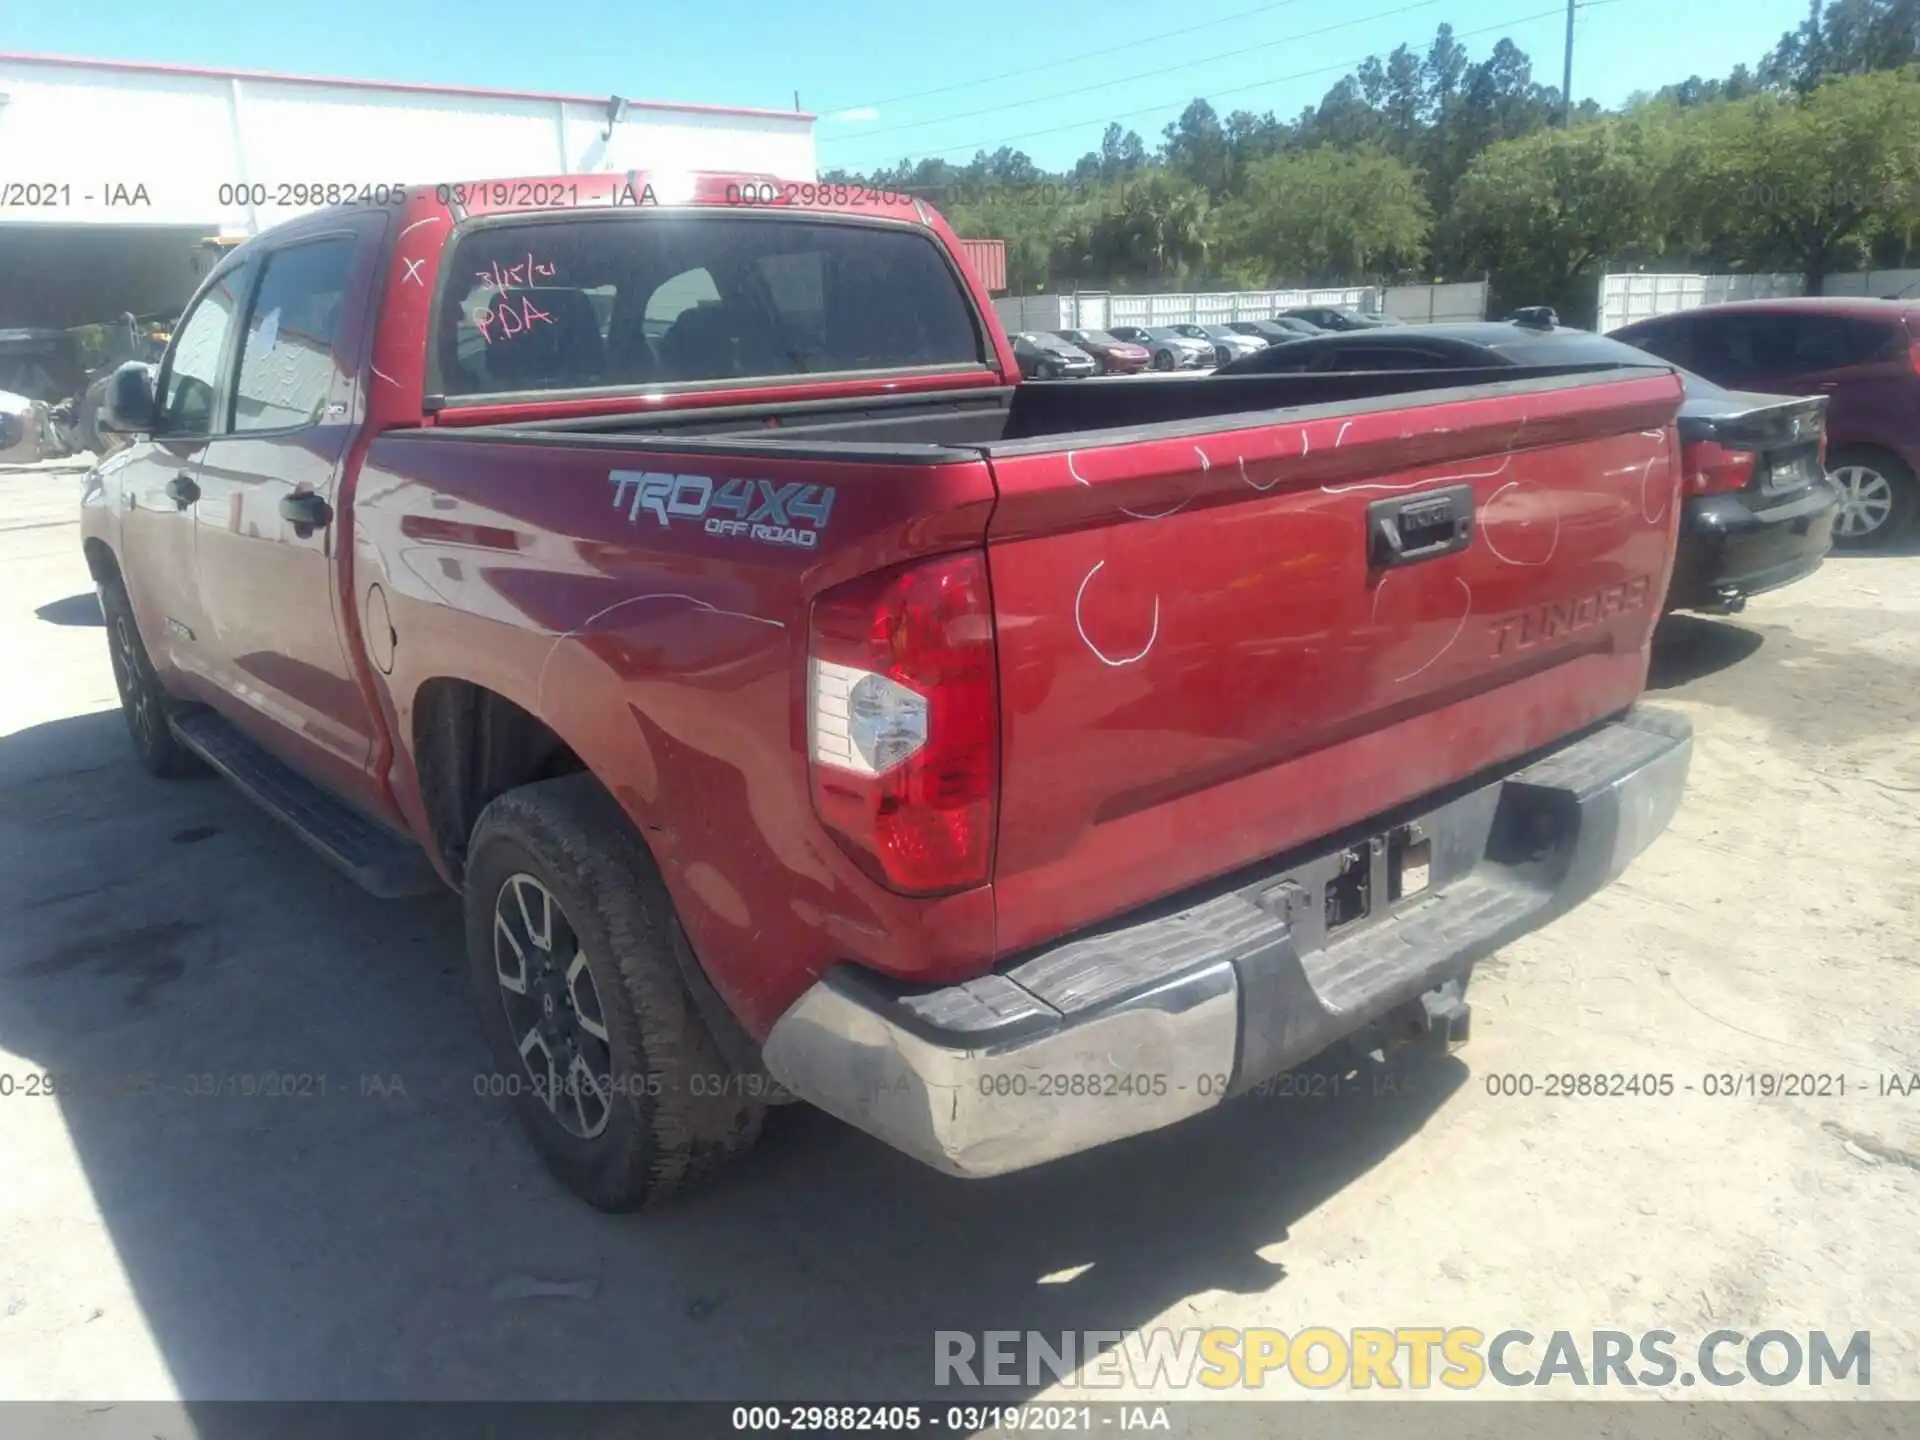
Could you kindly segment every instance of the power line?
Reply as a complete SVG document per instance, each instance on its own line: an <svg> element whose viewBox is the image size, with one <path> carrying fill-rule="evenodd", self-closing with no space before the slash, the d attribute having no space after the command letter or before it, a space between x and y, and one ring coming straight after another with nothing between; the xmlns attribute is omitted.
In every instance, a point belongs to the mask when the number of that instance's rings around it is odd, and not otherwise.
<svg viewBox="0 0 1920 1440"><path fill-rule="evenodd" d="M1297 4L1301 0L1277 0L1277 2L1091 51L1083 51L1071 57L1044 62L1014 70L922 91L862 102L855 105L831 107L837 110L872 108L964 90L968 90L1005 80L1073 64L1263 14Z"/></svg>
<svg viewBox="0 0 1920 1440"><path fill-rule="evenodd" d="M919 158L933 158L963 153L986 151L1014 142L1166 111L1184 102L1177 98L1125 112L1113 113L983 141L978 141L927 152ZM1227 96L1338 71L1351 71L1371 56L1358 58L1215 92L1213 96ZM1505 20L1453 35L1454 39L1461 40L1561 15L1563 10L1557 7ZM1620 0L1579 0L1579 9L1597 8ZM857 167L858 162L843 162L842 167Z"/></svg>
<svg viewBox="0 0 1920 1440"><path fill-rule="evenodd" d="M1149 70L1120 76L1058 92L1000 104L973 111L946 115L841 137L828 137L829 142L839 139L870 141L881 136L1048 102L1140 80L1160 77L1183 70L1237 58L1243 55L1331 33L1378 20L1392 18L1437 4L1440 0L1416 0L1395 9L1340 22L1314 30L1286 35L1268 41Z"/></svg>

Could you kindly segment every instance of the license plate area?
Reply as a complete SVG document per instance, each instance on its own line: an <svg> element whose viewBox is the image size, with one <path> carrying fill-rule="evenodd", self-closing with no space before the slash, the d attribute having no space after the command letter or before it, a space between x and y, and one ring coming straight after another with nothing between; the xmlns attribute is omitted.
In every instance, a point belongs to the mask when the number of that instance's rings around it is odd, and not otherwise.
<svg viewBox="0 0 1920 1440"><path fill-rule="evenodd" d="M1387 914L1405 902L1417 900L1431 889L1433 851L1431 838L1418 822L1401 825L1338 851L1334 859L1335 872L1324 885L1322 909L1325 933L1329 938L1365 920Z"/></svg>
<svg viewBox="0 0 1920 1440"><path fill-rule="evenodd" d="M1777 494L1804 488L1823 477L1816 447L1806 447L1796 452L1774 451L1765 462L1765 473L1761 487L1764 494Z"/></svg>
<svg viewBox="0 0 1920 1440"><path fill-rule="evenodd" d="M1417 823L1397 827L1387 834L1388 899L1394 901L1417 897L1430 887L1432 859L1432 841Z"/></svg>

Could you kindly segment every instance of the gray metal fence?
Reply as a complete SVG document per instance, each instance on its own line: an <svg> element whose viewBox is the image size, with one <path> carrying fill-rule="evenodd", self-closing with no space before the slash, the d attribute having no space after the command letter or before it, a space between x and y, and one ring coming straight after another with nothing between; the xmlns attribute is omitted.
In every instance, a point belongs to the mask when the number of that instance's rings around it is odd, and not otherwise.
<svg viewBox="0 0 1920 1440"><path fill-rule="evenodd" d="M1387 315L1409 323L1441 323L1485 320L1487 311L1488 285L1485 281L1387 287L1382 293L1382 311Z"/></svg>

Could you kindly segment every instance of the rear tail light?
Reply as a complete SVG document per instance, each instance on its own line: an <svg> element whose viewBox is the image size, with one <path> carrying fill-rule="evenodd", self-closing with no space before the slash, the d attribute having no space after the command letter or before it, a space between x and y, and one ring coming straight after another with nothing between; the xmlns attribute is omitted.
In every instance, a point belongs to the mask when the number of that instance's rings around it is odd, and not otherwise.
<svg viewBox="0 0 1920 1440"><path fill-rule="evenodd" d="M1691 494L1724 493L1741 490L1753 479L1759 457L1755 451L1733 449L1711 441L1697 441L1683 447L1682 454L1685 488Z"/></svg>
<svg viewBox="0 0 1920 1440"><path fill-rule="evenodd" d="M862 578L820 596L812 609L808 665L808 749L814 805L820 818L857 863L892 890L914 894L944 893L984 883L989 878L998 788L998 715L995 638L984 554L973 550Z"/></svg>

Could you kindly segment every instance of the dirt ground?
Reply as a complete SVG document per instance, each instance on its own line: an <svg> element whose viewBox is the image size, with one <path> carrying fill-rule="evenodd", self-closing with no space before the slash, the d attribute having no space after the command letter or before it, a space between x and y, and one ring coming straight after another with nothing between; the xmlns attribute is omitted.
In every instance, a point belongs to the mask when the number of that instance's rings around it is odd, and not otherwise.
<svg viewBox="0 0 1920 1440"><path fill-rule="evenodd" d="M551 1183L502 1102L472 1093L488 1059L467 1005L454 900L370 901L219 782L149 780L131 761L75 525L78 472L0 473L0 1092L0 1243L0 1399L887 1397L927 1393L936 1330L1466 1325L1495 1330L1871 1331L1873 1397L1920 1399L1920 1095L1880 1094L1878 1077L1920 1073L1920 544L1890 557L1843 558L1731 620L1680 619L1658 650L1654 698L1691 714L1698 738L1690 792L1670 832L1599 898L1490 961L1475 978L1473 1042L1456 1056L1406 1059L1391 1094L1324 1101L1252 1097L1185 1126L996 1182L949 1181L816 1112L788 1110L744 1169L715 1192L649 1217L603 1217ZM1494 1095L1501 1078L1570 1071L1673 1074L1673 1095L1568 1099ZM1707 1075L1845 1076L1844 1097L1709 1096ZM203 1094L274 1074L316 1077L295 1095ZM61 1094L29 1094L30 1078L52 1072Z"/></svg>

